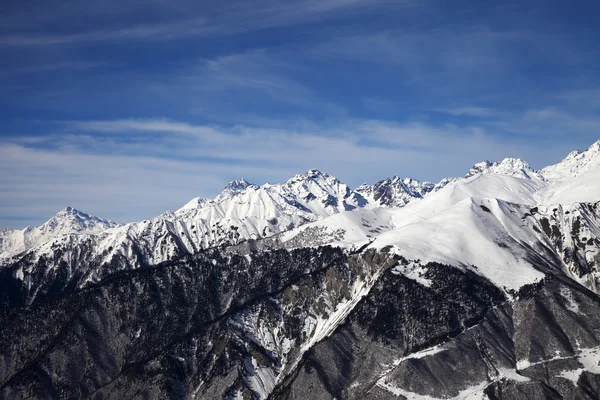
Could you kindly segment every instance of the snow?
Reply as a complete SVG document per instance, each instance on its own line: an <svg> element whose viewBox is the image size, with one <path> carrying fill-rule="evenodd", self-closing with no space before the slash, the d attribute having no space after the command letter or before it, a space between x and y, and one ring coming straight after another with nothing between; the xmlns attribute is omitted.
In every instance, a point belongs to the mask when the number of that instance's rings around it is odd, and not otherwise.
<svg viewBox="0 0 600 400"><path fill-rule="evenodd" d="M370 208L383 206L396 207L401 207L416 199L422 198L429 193L437 191L449 183L452 180L446 179L437 184L419 181L412 178L401 178L396 175L391 179L387 178L378 182L373 185L364 184L355 190L357 199L362 198L366 203L363 207Z"/></svg>
<svg viewBox="0 0 600 400"><path fill-rule="evenodd" d="M398 265L392 269L392 273L397 274L402 274L408 278L413 280L426 287L431 287L432 281L421 276L426 272L426 268L425 268L419 263L414 262L410 262L406 265Z"/></svg>
<svg viewBox="0 0 600 400"><path fill-rule="evenodd" d="M395 367L399 365L403 362L410 359L420 359L426 357L431 356L440 352L444 351L443 347L439 345L430 348L419 351L398 359L395 359L392 363L393 367ZM386 374L394 369L390 368L383 374Z"/></svg>
<svg viewBox="0 0 600 400"><path fill-rule="evenodd" d="M478 384L460 391L458 395L450 398L443 398L447 400L481 400L489 398L483 392L490 382L485 381ZM384 389L397 396L402 396L409 400L441 400L443 399L426 395L423 395L407 391L388 382L382 381L378 381L377 386Z"/></svg>
<svg viewBox="0 0 600 400"><path fill-rule="evenodd" d="M515 369L507 368L498 368L498 374L490 381L484 381L478 384L460 390L458 395L451 398L455 400L464 399L469 399L473 400L480 399L488 399L484 392L485 388L494 382L505 379L521 382L527 382L531 379L519 374ZM393 384L386 375L394 368L392 368L384 373L384 376L377 381L376 385L397 396L403 396L408 399L421 400L439 400L439 398L420 394L408 391ZM398 366L404 361L409 359L422 358L442 352L444 349L440 346L436 346L429 349L424 350L394 361L394 367Z"/></svg>
<svg viewBox="0 0 600 400"><path fill-rule="evenodd" d="M499 368L498 370L498 374L499 378L497 379L506 379L515 381L520 382L527 382L531 380L531 379L518 373L516 369L510 368Z"/></svg>
<svg viewBox="0 0 600 400"><path fill-rule="evenodd" d="M525 163L517 159L507 159L500 163L485 163L479 166L480 171L464 179L452 181L442 188L401 208L386 208L384 213L378 208L341 213L286 233L281 236L283 242L289 241L301 233L319 227L319 238L314 237L314 246L327 243L327 231L330 244L352 248L371 242L370 247L379 248L393 246L396 252L409 260L416 261L407 266L398 266L393 270L427 285L427 280L420 277L424 271L418 265L430 262L439 262L463 268L473 268L499 286L515 289L545 277L527 261L530 250L542 247L551 248L546 237L530 222L524 222L524 217L532 207L540 207L546 211L557 206L542 206L539 201L541 193L551 193L556 186L534 171ZM600 200L599 183L600 168L595 168L575 179L581 181L586 180L591 190L587 198L579 196L578 200ZM569 193L572 197L577 192L574 187L584 190L588 186L578 183L569 188ZM334 233L344 232L342 239Z"/></svg>
<svg viewBox="0 0 600 400"><path fill-rule="evenodd" d="M561 296L565 299L565 305L567 309L574 313L583 315L584 314L580 312L578 303L575 300L572 293L569 289L568 287L561 287L560 292Z"/></svg>
<svg viewBox="0 0 600 400"><path fill-rule="evenodd" d="M395 210L386 208L376 208L374 209L358 209L351 211L342 212L325 219L304 225L299 228L284 233L278 238L284 243L289 242L300 235L312 236L312 242L305 245L316 246L326 243L342 247L353 247L360 246L379 234L392 228L392 218ZM320 234L319 238L315 237Z"/></svg>
<svg viewBox="0 0 600 400"><path fill-rule="evenodd" d="M393 246L398 254L414 262L406 266L398 266L393 270L426 285L430 282L420 277L424 271L419 266L428 262L439 262L463 268L473 268L499 286L514 289L539 280L545 276L527 261L531 249L550 246L547 239L532 222L524 222L524 217L532 207L540 207L546 210L555 206L542 206L539 201L540 193L549 193L554 186L519 159L507 159L500 163L482 165L479 172L466 178L450 182L444 187L410 203L401 208L384 208L362 209L338 214L287 232L280 236L281 242L288 242L302 234L308 238L298 242L298 246L330 244L350 248L357 248L372 241L369 247L378 248ZM600 179L589 179L587 174L600 174L600 168L591 170L577 179L588 179L589 185L595 189L600 189ZM588 200L600 200L600 194L592 194ZM569 189L572 196L576 190Z"/></svg>
<svg viewBox="0 0 600 400"><path fill-rule="evenodd" d="M535 171L523 160L516 158L507 158L499 162L493 163L486 161L475 164L471 169L467 175L467 177L482 173L489 173L536 180L545 180L545 178L539 173Z"/></svg>
<svg viewBox="0 0 600 400"><path fill-rule="evenodd" d="M594 202L600 200L600 165L595 168L589 169L585 172L575 174L574 178L556 183L548 187L536 194L537 202L541 204L568 204L578 202Z"/></svg>
<svg viewBox="0 0 600 400"><path fill-rule="evenodd" d="M189 210L193 210L202 207L207 204L210 200L204 198L196 197L191 200L182 207L179 209L182 211Z"/></svg>
<svg viewBox="0 0 600 400"><path fill-rule="evenodd" d="M23 281L24 277L24 274L22 268L18 268L13 272L13 276L17 279Z"/></svg>
<svg viewBox="0 0 600 400"><path fill-rule="evenodd" d="M580 349L578 353L574 358L577 358L578 362L582 364L582 368L577 369L569 371L563 371L557 376L570 380L576 384L582 372L586 371L590 372L594 374L600 374L600 347Z"/></svg>
<svg viewBox="0 0 600 400"><path fill-rule="evenodd" d="M554 361L560 360L571 359L575 357L567 356L560 356L560 354L559 354L555 356L555 357L543 360L532 362L528 360L518 360L516 364L517 371L518 370L522 370L538 365Z"/></svg>
<svg viewBox="0 0 600 400"><path fill-rule="evenodd" d="M244 366L248 374L244 376L244 379L247 387L256 394L257 398L261 400L267 399L274 388L276 384L276 377L275 373L272 369L258 365L256 361L252 358L249 358L244 361Z"/></svg>

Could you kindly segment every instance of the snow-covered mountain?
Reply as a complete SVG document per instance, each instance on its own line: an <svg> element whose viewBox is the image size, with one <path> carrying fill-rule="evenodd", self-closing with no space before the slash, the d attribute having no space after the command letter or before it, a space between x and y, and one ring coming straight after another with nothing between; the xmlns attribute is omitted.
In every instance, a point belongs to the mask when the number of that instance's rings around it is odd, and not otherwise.
<svg viewBox="0 0 600 400"><path fill-rule="evenodd" d="M78 212L82 216L59 222L74 211L68 208L40 227L4 233L0 259L4 264L14 262L24 250L31 252L30 257L49 256L57 249L79 242L91 243L95 253L89 256L99 265L110 264L115 257L127 259L135 267L144 264L155 264L213 247L233 245L249 240L255 240L291 231L300 226L319 221L337 214L358 209L397 208L414 205L399 213L395 220L403 219L403 223L396 226L406 226L412 220L417 226L425 217L414 218L425 210L436 213L447 210L464 200L495 199L529 206L590 201L599 198L596 180L598 173L600 141L575 157L571 154L557 165L535 171L524 161L512 158L494 163L487 161L476 164L463 178L447 178L436 184L396 176L382 180L372 185L364 184L353 190L334 177L314 169L293 177L283 184L266 184L259 186L242 179L230 182L214 200L195 198L174 212L168 211L154 218L121 226ZM87 276L85 282L101 279L105 270L101 269ZM546 178L543 171L562 172L562 180ZM19 240L21 232L36 232L27 240ZM582 174L573 165L574 159L586 172Z"/></svg>
<svg viewBox="0 0 600 400"><path fill-rule="evenodd" d="M451 179L445 179L436 185L430 182L423 182L410 178L401 178L396 175L392 179L387 178L376 183L374 185L364 184L358 187L354 192L357 198L362 197L364 206L369 208L378 207L402 207L414 200L423 198L427 194L438 190L453 180Z"/></svg>
<svg viewBox="0 0 600 400"><path fill-rule="evenodd" d="M61 392L66 397L126 398L141 395L150 398L233 399L472 399L563 398L594 399L600 396L600 140L584 152L573 153L556 165L536 171L520 159L478 163L462 178L447 179L435 184L396 177L352 190L334 177L313 169L282 184L254 185L243 179L231 182L214 200L195 198L180 209L149 220L123 225L67 228L19 254L5 258L0 271L0 312L0 361L0 397L15 398Z"/></svg>
<svg viewBox="0 0 600 400"><path fill-rule="evenodd" d="M112 257L117 254L127 257L135 256L139 261L154 264L188 253L193 253L206 248L266 237L341 212L363 207L371 208L379 206L397 207L419 198L445 184L435 185L421 182L408 178L401 180L397 177L379 182L373 186L365 185L354 191L334 177L317 170L311 170L303 174L296 175L283 184L254 185L243 179L230 182L214 200L195 198L174 212L166 212L154 218L113 228L116 225L98 225L93 229L81 229L77 226L52 231L38 241L28 241L19 246L14 246L8 240L0 253L0 259L14 256L20 252L37 247L43 254L68 239L64 235L71 234L80 236L69 238L75 240L92 240L98 243L99 253L103 253L104 261L109 262ZM42 230L46 224L41 227L27 229Z"/></svg>
<svg viewBox="0 0 600 400"><path fill-rule="evenodd" d="M35 227L29 226L22 230L6 230L0 231L0 258L13 255L24 251L30 248L35 247L56 237L68 234L95 234L100 233L110 228L118 226L118 223L92 216L71 207L66 207L42 225Z"/></svg>

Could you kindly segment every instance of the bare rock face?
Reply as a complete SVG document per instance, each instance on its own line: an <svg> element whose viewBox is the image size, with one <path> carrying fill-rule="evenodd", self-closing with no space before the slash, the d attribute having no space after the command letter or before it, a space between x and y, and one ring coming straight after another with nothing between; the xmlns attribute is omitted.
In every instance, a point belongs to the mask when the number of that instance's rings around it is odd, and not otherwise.
<svg viewBox="0 0 600 400"><path fill-rule="evenodd" d="M538 221L539 229L546 235L555 251L562 259L564 272L591 290L598 292L600 279L600 202L594 203L576 203L568 205L558 205L532 208L530 217Z"/></svg>

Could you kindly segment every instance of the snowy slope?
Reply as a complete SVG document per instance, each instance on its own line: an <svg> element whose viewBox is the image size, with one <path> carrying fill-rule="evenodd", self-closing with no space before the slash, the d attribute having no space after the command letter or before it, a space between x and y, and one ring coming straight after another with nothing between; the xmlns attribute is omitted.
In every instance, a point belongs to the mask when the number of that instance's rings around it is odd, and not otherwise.
<svg viewBox="0 0 600 400"><path fill-rule="evenodd" d="M580 173L576 173L574 177L568 180L559 181L536 193L536 198L539 204L566 204L578 202L594 202L600 200L600 165L593 168L585 168L585 172Z"/></svg>
<svg viewBox="0 0 600 400"><path fill-rule="evenodd" d="M355 207L345 201L350 196L350 189L336 178L316 170L311 170L304 174L297 175L284 184L256 186L243 179L229 183L214 200L195 198L175 212L166 212L154 218L129 224L106 232L104 231L117 225L76 211L70 219L71 208L62 211L44 225L34 228L27 228L23 231L7 231L2 233L0 258L7 258L39 245L43 255L51 252L52 245L68 241L60 235L84 233L97 236L92 239L98 243L98 254L102 253L107 262L117 253L130 258L134 252L141 251L143 262L156 263L171 259L185 253L192 253L204 248L227 244L234 244L242 240L264 237Z"/></svg>
<svg viewBox="0 0 600 400"><path fill-rule="evenodd" d="M437 262L462 267L475 266L479 272L500 287L517 289L525 284L532 283L542 278L544 274L536 270L527 260L528 252L521 244L535 238L534 231L520 227L522 213L514 212L518 207L512 204L493 199L484 199L471 197L461 201L442 212L438 212L427 218L395 229L378 236L372 246L380 248L391 245L395 247L398 253L409 260L419 260L419 263Z"/></svg>
<svg viewBox="0 0 600 400"><path fill-rule="evenodd" d="M298 228L285 232L277 237L277 240L288 248L294 248L309 247L329 244L340 247L357 248L371 241L375 237L383 232L388 231L394 227L392 219L396 212L395 209L379 207L380 208L368 209L364 208L337 214L322 220L310 223Z"/></svg>
<svg viewBox="0 0 600 400"><path fill-rule="evenodd" d="M411 178L387 178L372 185L363 184L354 191L333 176L314 169L302 174L296 175L283 184L254 185L243 179L230 182L215 199L195 198L174 212L166 212L152 219L129 224L122 228L100 235L105 230L118 225L77 211L68 219L72 209L68 207L41 227L29 227L22 231L0 231L0 260L9 258L24 251L54 240L61 241L60 235L83 234L99 235L97 239L104 243L101 251L111 258L117 248L123 248L119 253L126 256L137 246L147 255L146 261L153 263L167 260L183 253L192 253L204 248L228 244L235 244L243 240L263 238L342 212L358 208L401 207L437 191L449 184L462 180L458 178L444 179L437 184L421 182ZM493 169L497 173L507 172L507 167Z"/></svg>

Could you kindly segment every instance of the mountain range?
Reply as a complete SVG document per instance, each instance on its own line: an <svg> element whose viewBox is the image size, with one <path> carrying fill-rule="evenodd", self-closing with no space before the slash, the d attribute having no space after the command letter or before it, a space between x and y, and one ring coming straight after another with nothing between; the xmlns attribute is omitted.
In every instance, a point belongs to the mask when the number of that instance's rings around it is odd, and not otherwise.
<svg viewBox="0 0 600 400"><path fill-rule="evenodd" d="M574 151L558 164L535 170L521 159L476 163L465 175L431 183L396 176L352 189L329 174L313 169L282 184L253 185L243 178L229 183L215 199L194 198L179 209L139 222L119 224L67 207L40 227L0 231L0 398L62 397L66 398L327 399L421 399L599 398L600 392L600 139L584 151Z"/></svg>

